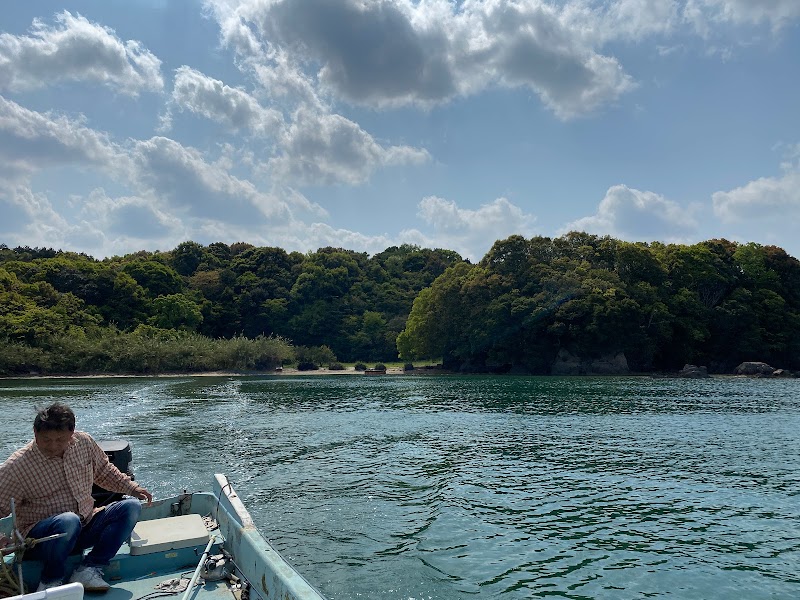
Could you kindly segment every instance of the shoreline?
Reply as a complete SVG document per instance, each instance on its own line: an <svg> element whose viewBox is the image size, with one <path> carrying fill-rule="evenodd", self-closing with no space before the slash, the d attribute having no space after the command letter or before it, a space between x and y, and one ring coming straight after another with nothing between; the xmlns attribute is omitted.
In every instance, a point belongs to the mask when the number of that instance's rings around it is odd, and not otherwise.
<svg viewBox="0 0 800 600"><path fill-rule="evenodd" d="M144 374L97 373L81 374L50 374L44 375L32 373L23 375L0 376L0 381L26 380L37 379L42 380L65 379L131 379L154 378L173 379L191 377L225 377L306 376L346 376L381 377L385 374L366 375L364 371L357 371L353 369L334 370L322 368L316 370L302 371L295 368L284 368L278 371L218 371ZM411 371L406 371L401 367L387 367L385 375L394 376L472 375L525 376L521 374L473 373L465 374L439 369L417 368ZM624 374L590 374L568 375L527 375L539 377L627 377L640 378L645 377L657 379L666 378L691 379L674 374L667 374L660 372L632 372ZM720 374L709 374L705 379L724 378L745 378L784 379L780 377L759 377L750 375Z"/></svg>
<svg viewBox="0 0 800 600"><path fill-rule="evenodd" d="M284 368L279 371L216 371L169 373L133 373L127 374L116 373L100 374L96 373L82 374L49 374L45 375L32 373L21 375L0 376L0 380L37 379L101 379L124 378L171 378L194 377L235 377L258 376L277 376L310 375L314 376L327 375L356 375L365 376L364 371L357 371L352 369L334 370L322 368L316 370L302 371L295 368ZM400 367L389 367L386 371L386 375L418 374L431 371L420 368L413 371L405 371ZM449 374L445 371L437 371L438 374Z"/></svg>

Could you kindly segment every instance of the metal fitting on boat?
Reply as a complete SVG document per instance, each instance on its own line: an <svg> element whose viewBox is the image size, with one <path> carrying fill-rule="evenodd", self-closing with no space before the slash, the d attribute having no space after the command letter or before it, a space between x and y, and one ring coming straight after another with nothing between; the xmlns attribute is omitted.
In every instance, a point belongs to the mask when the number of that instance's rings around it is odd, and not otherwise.
<svg viewBox="0 0 800 600"><path fill-rule="evenodd" d="M199 576L206 581L216 581L228 578L230 573L229 563L223 554L218 554L209 557L204 563Z"/></svg>

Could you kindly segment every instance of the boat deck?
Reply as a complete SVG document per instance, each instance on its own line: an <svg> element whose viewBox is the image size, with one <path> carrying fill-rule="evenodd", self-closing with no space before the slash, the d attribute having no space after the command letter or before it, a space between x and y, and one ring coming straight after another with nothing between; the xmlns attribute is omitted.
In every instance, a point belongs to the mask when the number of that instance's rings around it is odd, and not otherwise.
<svg viewBox="0 0 800 600"><path fill-rule="evenodd" d="M87 596L115 600L138 600L156 597L176 596L190 600L241 600L241 586L235 578L233 582L227 578L215 581L206 581L196 574L199 563L204 562L206 544L202 544L136 556L130 554L131 549L128 545L124 545L106 569L106 579L112 586L108 592L100 594L87 592ZM212 545L209 550L208 556L219 554L222 541L211 532ZM188 595L186 591L193 578L195 582Z"/></svg>
<svg viewBox="0 0 800 600"><path fill-rule="evenodd" d="M86 592L86 597L109 600L152 600L156 598L174 598L178 600L324 600L323 596L296 571L269 543L255 527L250 516L225 476L216 474L212 492L184 493L143 506L141 517L132 533L129 543L123 545L104 571L104 578L112 587L105 593ZM23 579L28 591L36 590L40 579L41 565L38 560L21 560ZM81 553L68 557L67 578L82 561ZM11 516L0 520L0 531L11 532ZM2 560L17 573L13 554ZM28 600L48 600L37 596Z"/></svg>
<svg viewBox="0 0 800 600"><path fill-rule="evenodd" d="M204 554L207 544L136 556L130 554L130 548L126 543L104 571L106 579L112 587L108 592L102 593L85 592L87 596L109 600L137 600L171 596L185 597L189 600L241 600L242 584L238 578L207 581L195 574ZM40 562L33 561L23 561L23 576L28 590L36 590L41 569ZM214 544L210 547L209 556L221 553L219 539L214 538ZM78 565L81 557L77 555L69 559L68 573ZM197 580L187 596L186 589L193 578Z"/></svg>
<svg viewBox="0 0 800 600"><path fill-rule="evenodd" d="M107 593L96 593L86 592L86 598L103 598L107 600L138 600L170 596L183 597L187 585L193 572L183 571L170 572L152 573L136 579L119 581L110 580L111 588ZM200 579L188 596L188 600L241 600L241 589L232 588L230 582L225 580L221 581L207 582ZM169 585L176 580L182 584L177 586ZM170 590L177 590L170 594Z"/></svg>

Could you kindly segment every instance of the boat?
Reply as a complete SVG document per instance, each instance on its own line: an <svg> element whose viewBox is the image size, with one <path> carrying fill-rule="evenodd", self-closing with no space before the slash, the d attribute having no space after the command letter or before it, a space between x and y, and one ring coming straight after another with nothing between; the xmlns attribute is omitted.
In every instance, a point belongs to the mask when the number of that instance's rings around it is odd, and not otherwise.
<svg viewBox="0 0 800 600"><path fill-rule="evenodd" d="M385 375L387 372L386 368L369 368L364 370L364 374L367 375Z"/></svg>
<svg viewBox="0 0 800 600"><path fill-rule="evenodd" d="M324 600L323 595L292 567L256 528L248 511L224 474L215 474L210 492L183 493L153 502L150 506L143 504L141 516L130 538L104 570L105 578L113 587L102 596L106 600L127 600L181 594L181 600ZM15 560L15 554L4 556L3 574L20 574L25 586L14 600L81 600L84 591L80 584L68 584L41 592L25 593L38 587L41 564L34 560ZM0 520L0 531L9 537L14 528L12 515ZM80 563L81 555L76 555L69 558L68 574ZM88 597L100 597L87 592Z"/></svg>

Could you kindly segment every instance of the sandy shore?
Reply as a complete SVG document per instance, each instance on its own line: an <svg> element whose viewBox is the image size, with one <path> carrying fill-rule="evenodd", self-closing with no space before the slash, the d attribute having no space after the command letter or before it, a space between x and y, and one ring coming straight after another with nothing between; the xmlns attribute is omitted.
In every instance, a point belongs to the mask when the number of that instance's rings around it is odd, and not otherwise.
<svg viewBox="0 0 800 600"><path fill-rule="evenodd" d="M325 368L308 371L301 371L295 368L283 368L282 370L262 371L222 371L175 373L143 374L100 374L96 373L88 374L42 375L34 373L10 376L0 376L0 380L27 379L53 379L76 378L170 378L193 377L230 377L253 376L290 376L353 375L364 376L364 371L357 371L351 368L340 370L333 370ZM407 372L400 367L391 367L387 369L386 375L398 375L428 372L421 369Z"/></svg>
<svg viewBox="0 0 800 600"><path fill-rule="evenodd" d="M331 370L326 368L322 368L312 371L300 371L296 369L288 368L283 368L283 370L279 371L260 373L258 374L271 375L332 375L364 375L364 371L357 371L351 368L340 370ZM397 367L388 367L386 371L386 375L393 374L403 374L407 373L403 368ZM419 371L412 371L408 373L418 372Z"/></svg>

